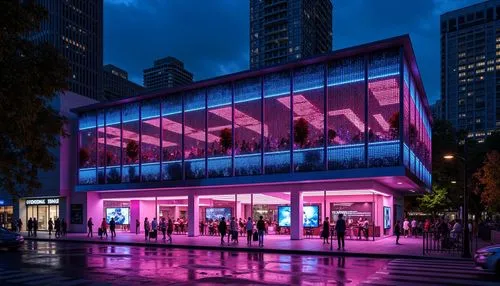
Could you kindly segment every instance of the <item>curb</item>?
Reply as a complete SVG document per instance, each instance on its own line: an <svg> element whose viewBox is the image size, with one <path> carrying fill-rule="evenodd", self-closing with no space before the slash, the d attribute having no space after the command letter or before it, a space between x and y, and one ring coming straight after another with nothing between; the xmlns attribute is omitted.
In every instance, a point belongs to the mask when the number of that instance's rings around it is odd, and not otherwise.
<svg viewBox="0 0 500 286"><path fill-rule="evenodd" d="M144 247L152 247L178 249L205 250L227 251L242 252L265 253L280 254L310 255L321 256L348 257L359 257L385 259L417 259L459 261L471 261L471 259L466 259L459 257L447 257L425 256L398 254L384 254L370 253L348 252L322 251L303 250L283 249L256 248L242 247L227 247L203 245L173 244L150 243L136 242L124 242L105 240L93 240L69 239L54 239L25 237L25 241L37 241L50 242L73 243L90 244L113 245L120 245Z"/></svg>

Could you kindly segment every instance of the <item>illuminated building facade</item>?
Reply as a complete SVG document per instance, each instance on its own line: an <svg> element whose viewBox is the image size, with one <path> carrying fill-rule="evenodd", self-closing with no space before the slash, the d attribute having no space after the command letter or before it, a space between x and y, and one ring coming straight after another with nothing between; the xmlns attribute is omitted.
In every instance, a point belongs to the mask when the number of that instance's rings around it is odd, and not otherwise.
<svg viewBox="0 0 500 286"><path fill-rule="evenodd" d="M426 192L431 186L431 144L430 111L409 37L402 36L382 41L338 51L311 59L260 70L248 71L195 83L182 87L155 92L114 102L91 105L73 110L79 114L79 129L78 148L79 164L77 193L87 193L87 217L102 217L104 209L115 207L130 208L130 222L147 217L185 217L188 222L188 235L198 235L198 225L211 207L229 207L237 218L253 216L257 213L265 213L271 221L276 219L277 205L291 205L291 222L290 233L292 239L302 239L303 204L318 205L323 219L333 215L339 203L370 203L369 213L374 235L389 235L391 227L383 228L384 211L389 223L402 216L402 195L412 192Z"/></svg>

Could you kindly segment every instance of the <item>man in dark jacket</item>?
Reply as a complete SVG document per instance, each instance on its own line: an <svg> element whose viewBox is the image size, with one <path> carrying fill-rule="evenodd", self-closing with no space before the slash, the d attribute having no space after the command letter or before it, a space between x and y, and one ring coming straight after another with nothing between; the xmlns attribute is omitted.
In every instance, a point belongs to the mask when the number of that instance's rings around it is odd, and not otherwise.
<svg viewBox="0 0 500 286"><path fill-rule="evenodd" d="M221 238L221 245L225 244L224 243L224 238L226 234L227 230L227 225L224 217L222 217L220 222L218 226L218 230L220 234Z"/></svg>
<svg viewBox="0 0 500 286"><path fill-rule="evenodd" d="M343 218L343 214L339 214L338 217L335 228L337 234L338 244L338 250L340 250L341 246L342 246L343 251L345 248L345 243L344 238L345 234L346 226L345 222Z"/></svg>
<svg viewBox="0 0 500 286"><path fill-rule="evenodd" d="M265 230L265 223L263 219L263 216L260 216L256 226L258 231L259 245L259 247L263 247L263 243Z"/></svg>

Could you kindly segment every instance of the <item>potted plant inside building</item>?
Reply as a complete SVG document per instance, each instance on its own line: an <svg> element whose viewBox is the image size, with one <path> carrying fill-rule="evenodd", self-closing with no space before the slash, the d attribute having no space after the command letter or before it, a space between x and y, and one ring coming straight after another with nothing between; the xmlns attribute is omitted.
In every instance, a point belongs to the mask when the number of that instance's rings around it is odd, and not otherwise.
<svg viewBox="0 0 500 286"><path fill-rule="evenodd" d="M87 163L88 162L90 158L88 150L85 148L81 148L79 152L79 156L80 168L82 168L86 167Z"/></svg>
<svg viewBox="0 0 500 286"><path fill-rule="evenodd" d="M400 114L398 110L397 112L394 112L389 119L390 135L393 140L394 140L398 139L399 135L400 123L399 125L400 117L399 119Z"/></svg>
<svg viewBox="0 0 500 286"><path fill-rule="evenodd" d="M228 151L232 148L232 134L231 129L227 128L224 128L220 133L220 144L224 155L227 155Z"/></svg>
<svg viewBox="0 0 500 286"><path fill-rule="evenodd" d="M136 168L132 164L136 163L139 153L139 146L135 140L129 140L126 147L126 154L129 160L130 165L128 169L129 179L130 182L136 182L138 181L138 177L136 174Z"/></svg>
<svg viewBox="0 0 500 286"><path fill-rule="evenodd" d="M328 135L329 145L332 145L333 144L335 139L337 135L336 131L333 129L329 129L328 131Z"/></svg>

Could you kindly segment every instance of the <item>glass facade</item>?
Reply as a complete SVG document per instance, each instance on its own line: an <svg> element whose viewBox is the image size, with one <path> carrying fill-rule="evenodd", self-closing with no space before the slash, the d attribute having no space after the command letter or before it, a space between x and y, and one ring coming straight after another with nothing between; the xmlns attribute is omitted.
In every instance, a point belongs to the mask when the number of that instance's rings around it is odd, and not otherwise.
<svg viewBox="0 0 500 286"><path fill-rule="evenodd" d="M216 84L179 93L160 95L155 98L80 114L79 131L79 184L107 184L143 182L194 180L210 178L370 168L405 166L429 186L431 181L431 129L422 94L415 82L415 77L401 50L397 48L316 63L251 77L223 81Z"/></svg>

